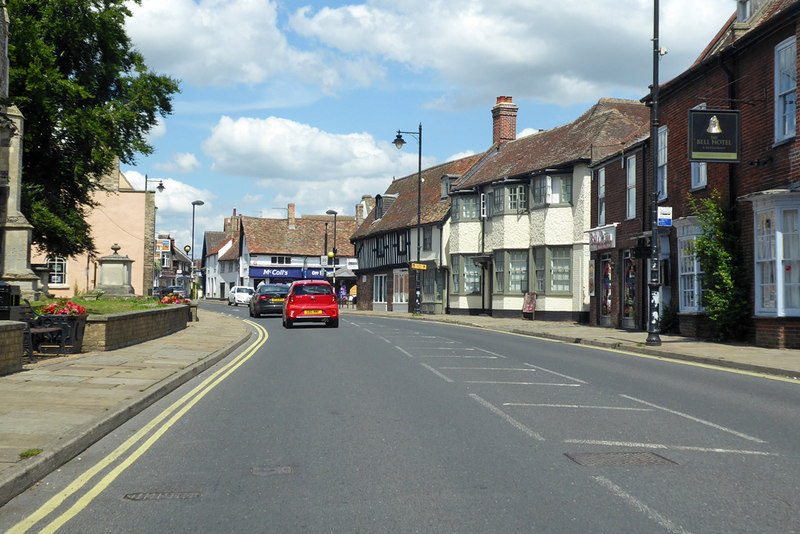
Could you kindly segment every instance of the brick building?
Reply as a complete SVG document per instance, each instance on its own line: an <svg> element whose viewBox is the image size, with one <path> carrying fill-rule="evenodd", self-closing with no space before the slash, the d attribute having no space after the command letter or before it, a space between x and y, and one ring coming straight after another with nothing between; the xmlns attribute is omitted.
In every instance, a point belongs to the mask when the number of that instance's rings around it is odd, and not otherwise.
<svg viewBox="0 0 800 534"><path fill-rule="evenodd" d="M724 207L732 212L741 251L744 276L749 289L750 320L741 327L750 340L761 346L800 348L800 189L799 176L800 150L796 137L797 112L796 99L798 21L800 17L800 3L796 0L739 0L737 11L726 23L692 66L660 88L659 109L659 205L673 207L674 228L669 235L669 277L672 282L672 298L662 301L677 310L681 334L695 336L709 332L702 296L703 292L701 268L692 250L692 244L700 232L699 224L690 207L687 194L706 199L718 191ZM693 109L740 113L741 152L737 163L690 162L689 111Z"/></svg>

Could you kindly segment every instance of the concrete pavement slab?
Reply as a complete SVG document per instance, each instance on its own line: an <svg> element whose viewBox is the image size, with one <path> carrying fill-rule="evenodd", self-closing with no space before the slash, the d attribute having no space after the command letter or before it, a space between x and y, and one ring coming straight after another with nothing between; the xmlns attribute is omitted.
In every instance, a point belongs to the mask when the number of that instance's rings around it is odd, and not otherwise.
<svg viewBox="0 0 800 534"><path fill-rule="evenodd" d="M166 337L107 352L72 355L42 359L25 367L22 372L0 377L0 506L73 457L97 440L182 384L216 363L247 341L251 335L251 328L241 320L222 314L200 309L199 322L189 323L185 329ZM19 454L30 449L42 449L41 453L31 458L21 459Z"/></svg>

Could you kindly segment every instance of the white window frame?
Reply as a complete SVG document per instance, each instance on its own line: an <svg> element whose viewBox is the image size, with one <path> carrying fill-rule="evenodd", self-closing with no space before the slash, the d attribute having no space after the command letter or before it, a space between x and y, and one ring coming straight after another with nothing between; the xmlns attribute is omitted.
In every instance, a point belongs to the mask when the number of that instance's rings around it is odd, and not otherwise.
<svg viewBox="0 0 800 534"><path fill-rule="evenodd" d="M468 294L475 294L480 293L481 287L481 268L468 258L466 256L462 258L463 260L463 280L464 282L463 293Z"/></svg>
<svg viewBox="0 0 800 534"><path fill-rule="evenodd" d="M605 189L606 189L605 168L601 168L597 170L598 192L598 205L597 226L601 226L605 225L606 216Z"/></svg>
<svg viewBox="0 0 800 534"><path fill-rule="evenodd" d="M48 285L54 287L69 287L68 274L68 262L66 258L58 256L47 256L46 263L49 271L48 276ZM61 281L56 281L59 276L61 277Z"/></svg>
<svg viewBox="0 0 800 534"><path fill-rule="evenodd" d="M667 173L668 155L668 126L661 126L658 130L658 201L663 200L667 198L668 190L668 177Z"/></svg>
<svg viewBox="0 0 800 534"><path fill-rule="evenodd" d="M775 144L795 137L796 124L796 39L793 35L775 46L774 61L774 104Z"/></svg>
<svg viewBox="0 0 800 534"><path fill-rule="evenodd" d="M393 304L407 304L409 301L408 274L408 270L393 271Z"/></svg>
<svg viewBox="0 0 800 534"><path fill-rule="evenodd" d="M373 275L373 303L386 304L387 302L387 274L383 274L379 275Z"/></svg>
<svg viewBox="0 0 800 534"><path fill-rule="evenodd" d="M702 303L702 277L703 271L693 247L697 239L701 234L701 229L695 217L688 217L684 223L680 224L676 220L678 239L679 311L687 313L700 313L704 311Z"/></svg>
<svg viewBox="0 0 800 534"><path fill-rule="evenodd" d="M626 219L634 219L636 215L636 155L633 155L626 158Z"/></svg>
<svg viewBox="0 0 800 534"><path fill-rule="evenodd" d="M787 195L781 198L769 198L754 202L754 229L755 295L755 315L760 316L795 317L800 316L800 233L800 201ZM795 213L794 228L787 227L787 216L790 211ZM795 302L793 307L789 293L794 288ZM794 256L788 256L794 248Z"/></svg>

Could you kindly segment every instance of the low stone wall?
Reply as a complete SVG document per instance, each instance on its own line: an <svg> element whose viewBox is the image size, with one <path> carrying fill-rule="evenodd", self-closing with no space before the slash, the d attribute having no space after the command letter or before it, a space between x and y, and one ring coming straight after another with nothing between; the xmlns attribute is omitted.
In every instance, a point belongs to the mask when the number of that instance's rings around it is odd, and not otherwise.
<svg viewBox="0 0 800 534"><path fill-rule="evenodd" d="M22 351L23 339L24 323L13 321L0 321L0 376L20 371L22 369L23 349Z"/></svg>
<svg viewBox="0 0 800 534"><path fill-rule="evenodd" d="M104 315L90 315L87 320L82 349L83 352L112 350L165 336L185 328L192 315L190 305L171 305L164 307L150 310L136 311Z"/></svg>

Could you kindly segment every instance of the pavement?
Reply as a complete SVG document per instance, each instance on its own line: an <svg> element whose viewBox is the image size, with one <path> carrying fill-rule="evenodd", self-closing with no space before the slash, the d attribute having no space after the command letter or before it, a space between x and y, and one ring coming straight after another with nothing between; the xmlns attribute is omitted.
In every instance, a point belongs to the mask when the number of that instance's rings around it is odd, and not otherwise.
<svg viewBox="0 0 800 534"><path fill-rule="evenodd" d="M189 323L186 329L171 335L121 349L42 359L26 366L22 372L0 377L0 507L156 401L232 353L249 340L254 331L243 320L206 309L200 304L198 322ZM481 316L427 315L415 318L409 313L356 311L344 309L342 315L380 316L440 322L642 354L670 359L677 359L790 378L800 377L800 350L758 348L745 344L724 344L662 334L660 346L645 346L647 333L590 326L567 322L551 322ZM42 453L22 460L19 453L40 448Z"/></svg>

